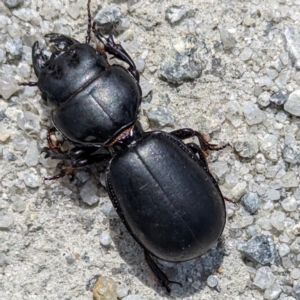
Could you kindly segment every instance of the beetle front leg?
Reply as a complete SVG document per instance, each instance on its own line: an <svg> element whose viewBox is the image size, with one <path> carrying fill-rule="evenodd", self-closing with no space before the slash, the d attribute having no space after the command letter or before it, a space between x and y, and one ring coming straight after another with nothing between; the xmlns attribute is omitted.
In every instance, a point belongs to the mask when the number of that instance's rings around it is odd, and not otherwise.
<svg viewBox="0 0 300 300"><path fill-rule="evenodd" d="M117 58L123 61L129 65L128 71L133 75L135 79L139 82L140 77L139 73L136 68L136 66L132 59L122 46L121 44L116 44L113 38L113 35L111 34L108 35L108 38L105 38L102 34L99 29L97 31L95 28L95 24L94 22L93 28L96 38L104 45L105 51Z"/></svg>
<svg viewBox="0 0 300 300"><path fill-rule="evenodd" d="M177 284L181 286L182 286L182 284L178 282L172 281L171 282L168 278L161 270L154 261L150 255L145 249L144 252L144 253L146 261L148 265L152 271L158 279L162 286L166 288L167 293L170 293L171 291L169 284Z"/></svg>

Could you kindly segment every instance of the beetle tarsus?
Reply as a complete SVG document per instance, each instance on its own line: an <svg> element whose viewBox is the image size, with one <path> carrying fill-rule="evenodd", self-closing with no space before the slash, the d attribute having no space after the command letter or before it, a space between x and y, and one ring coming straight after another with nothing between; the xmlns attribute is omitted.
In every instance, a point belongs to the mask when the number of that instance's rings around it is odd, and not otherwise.
<svg viewBox="0 0 300 300"><path fill-rule="evenodd" d="M22 82L17 84L20 86L32 86L30 87L34 86L37 86L38 84L38 82Z"/></svg>
<svg viewBox="0 0 300 300"><path fill-rule="evenodd" d="M145 249L144 252L144 253L146 261L148 265L152 271L158 279L162 286L166 288L167 293L170 293L171 291L169 284L177 284L181 286L182 286L182 284L178 282L169 280L165 273L161 271L161 270L154 261L150 255Z"/></svg>

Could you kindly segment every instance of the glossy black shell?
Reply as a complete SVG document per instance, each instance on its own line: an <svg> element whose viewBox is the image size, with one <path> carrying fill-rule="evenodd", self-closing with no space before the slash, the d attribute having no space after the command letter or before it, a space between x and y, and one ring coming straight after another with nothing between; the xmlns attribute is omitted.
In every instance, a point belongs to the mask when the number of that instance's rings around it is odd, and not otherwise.
<svg viewBox="0 0 300 300"><path fill-rule="evenodd" d="M42 96L47 105L53 107L53 121L57 129L69 140L73 142L83 144L104 145L112 140L127 128L134 124L138 116L139 108L141 100L141 94L139 86L137 82L129 73L125 68L120 65L110 65L104 52L98 51L87 44L83 44L77 43L72 45L65 51L54 53L42 69L38 77L38 86L42 93Z"/></svg>
<svg viewBox="0 0 300 300"><path fill-rule="evenodd" d="M116 155L109 164L107 175L107 186L110 197L119 215L131 234L142 247L155 256L165 261L178 262L189 260L200 256L209 250L221 235L225 225L226 215L224 200L217 184L207 169L205 162L201 161L185 144L175 137L162 131L147 133L131 147Z"/></svg>

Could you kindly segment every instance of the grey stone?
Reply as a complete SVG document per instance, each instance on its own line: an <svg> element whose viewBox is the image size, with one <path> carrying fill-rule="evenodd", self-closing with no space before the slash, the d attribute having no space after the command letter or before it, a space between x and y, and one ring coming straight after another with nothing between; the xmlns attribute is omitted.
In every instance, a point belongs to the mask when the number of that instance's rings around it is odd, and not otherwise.
<svg viewBox="0 0 300 300"><path fill-rule="evenodd" d="M14 217L13 214L10 213L0 212L0 229L9 229L10 226L13 225L14 221Z"/></svg>
<svg viewBox="0 0 300 300"><path fill-rule="evenodd" d="M14 65L2 64L0 70L0 94L4 99L8 99L15 93L19 90L19 87L15 78L15 76L17 73L17 69Z"/></svg>
<svg viewBox="0 0 300 300"><path fill-rule="evenodd" d="M275 275L272 273L270 268L268 267L262 267L258 269L255 277L253 283L256 287L257 286L263 290L270 287L274 284L275 280Z"/></svg>
<svg viewBox="0 0 300 300"><path fill-rule="evenodd" d="M97 14L94 20L95 20L96 24L97 24L101 27L106 27L104 28L110 29L114 24L118 23L121 18L122 14L120 9L118 6L114 5L110 5L100 10Z"/></svg>
<svg viewBox="0 0 300 300"><path fill-rule="evenodd" d="M182 20L188 13L189 11L189 16L192 16L194 12L187 7L183 6L178 6L174 5L166 9L165 13L165 17L168 22L172 24L175 24Z"/></svg>
<svg viewBox="0 0 300 300"><path fill-rule="evenodd" d="M235 39L229 31L224 28L219 28L219 31L222 44L224 49L227 50L231 49L231 48L235 47L236 43L236 41Z"/></svg>
<svg viewBox="0 0 300 300"><path fill-rule="evenodd" d="M283 150L283 157L285 161L291 163L295 164L299 162L300 162L300 142L292 141L287 141L287 139Z"/></svg>
<svg viewBox="0 0 300 300"><path fill-rule="evenodd" d="M245 134L245 135L235 140L234 145L235 150L236 150L241 157L249 158L253 157L257 154L258 150L258 144L254 135L250 134Z"/></svg>
<svg viewBox="0 0 300 300"><path fill-rule="evenodd" d="M99 201L98 190L97 186L91 179L87 181L86 181L80 190L80 195L83 201L89 205L92 205L98 202Z"/></svg>
<svg viewBox="0 0 300 300"><path fill-rule="evenodd" d="M24 1L25 0L3 0L3 1L7 7L12 8L14 8L20 5L23 5Z"/></svg>
<svg viewBox="0 0 300 300"><path fill-rule="evenodd" d="M279 137L277 135L271 134L265 134L263 139L260 143L260 150L265 156L267 158L272 161L276 162L278 159L278 141Z"/></svg>
<svg viewBox="0 0 300 300"><path fill-rule="evenodd" d="M288 93L286 90L280 90L280 91L273 93L270 98L270 101L276 104L276 105L280 105L285 104L288 99L289 94Z"/></svg>
<svg viewBox="0 0 300 300"><path fill-rule="evenodd" d="M257 193L255 193L249 192L242 197L242 201L244 205L246 210L252 214L254 214L257 210L259 206L259 199Z"/></svg>
<svg viewBox="0 0 300 300"><path fill-rule="evenodd" d="M172 114L168 108L160 106L159 106L152 108L146 112L148 118L153 127L157 127L159 128L169 126L169 127L173 127L174 125L174 119L172 115Z"/></svg>
<svg viewBox="0 0 300 300"><path fill-rule="evenodd" d="M279 257L274 244L273 240L270 236L266 236L261 234L253 237L247 242L237 242L237 248L246 258L255 263L258 263L262 265L271 264L279 264Z"/></svg>
<svg viewBox="0 0 300 300"><path fill-rule="evenodd" d="M283 31L286 41L287 49L295 62L295 67L299 69L300 67L300 35L299 31L295 30L294 28L288 27ZM280 56L281 60L284 65L287 65L289 60L288 59L288 53L286 53L287 55L287 59L285 58L283 59L280 54Z"/></svg>
<svg viewBox="0 0 300 300"><path fill-rule="evenodd" d="M252 125L260 123L265 119L265 115L263 111L259 109L257 105L250 101L249 101L245 103L242 109L244 114L246 118L246 122L250 125Z"/></svg>
<svg viewBox="0 0 300 300"><path fill-rule="evenodd" d="M190 56L176 52L172 54L175 54L166 58L162 63L158 72L158 77L169 82L178 84L183 82L187 80L191 80L200 77L202 72L202 68L199 63L194 61Z"/></svg>

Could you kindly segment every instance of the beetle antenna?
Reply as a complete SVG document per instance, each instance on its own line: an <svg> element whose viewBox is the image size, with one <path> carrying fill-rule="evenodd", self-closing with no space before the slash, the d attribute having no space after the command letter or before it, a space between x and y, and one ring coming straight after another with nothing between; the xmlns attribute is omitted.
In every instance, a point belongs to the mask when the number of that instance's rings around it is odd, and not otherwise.
<svg viewBox="0 0 300 300"><path fill-rule="evenodd" d="M92 18L91 15L90 6L91 0L88 0L87 6L88 16L88 26L86 39L86 43L89 44L91 39L91 35L92 21L91 22Z"/></svg>

